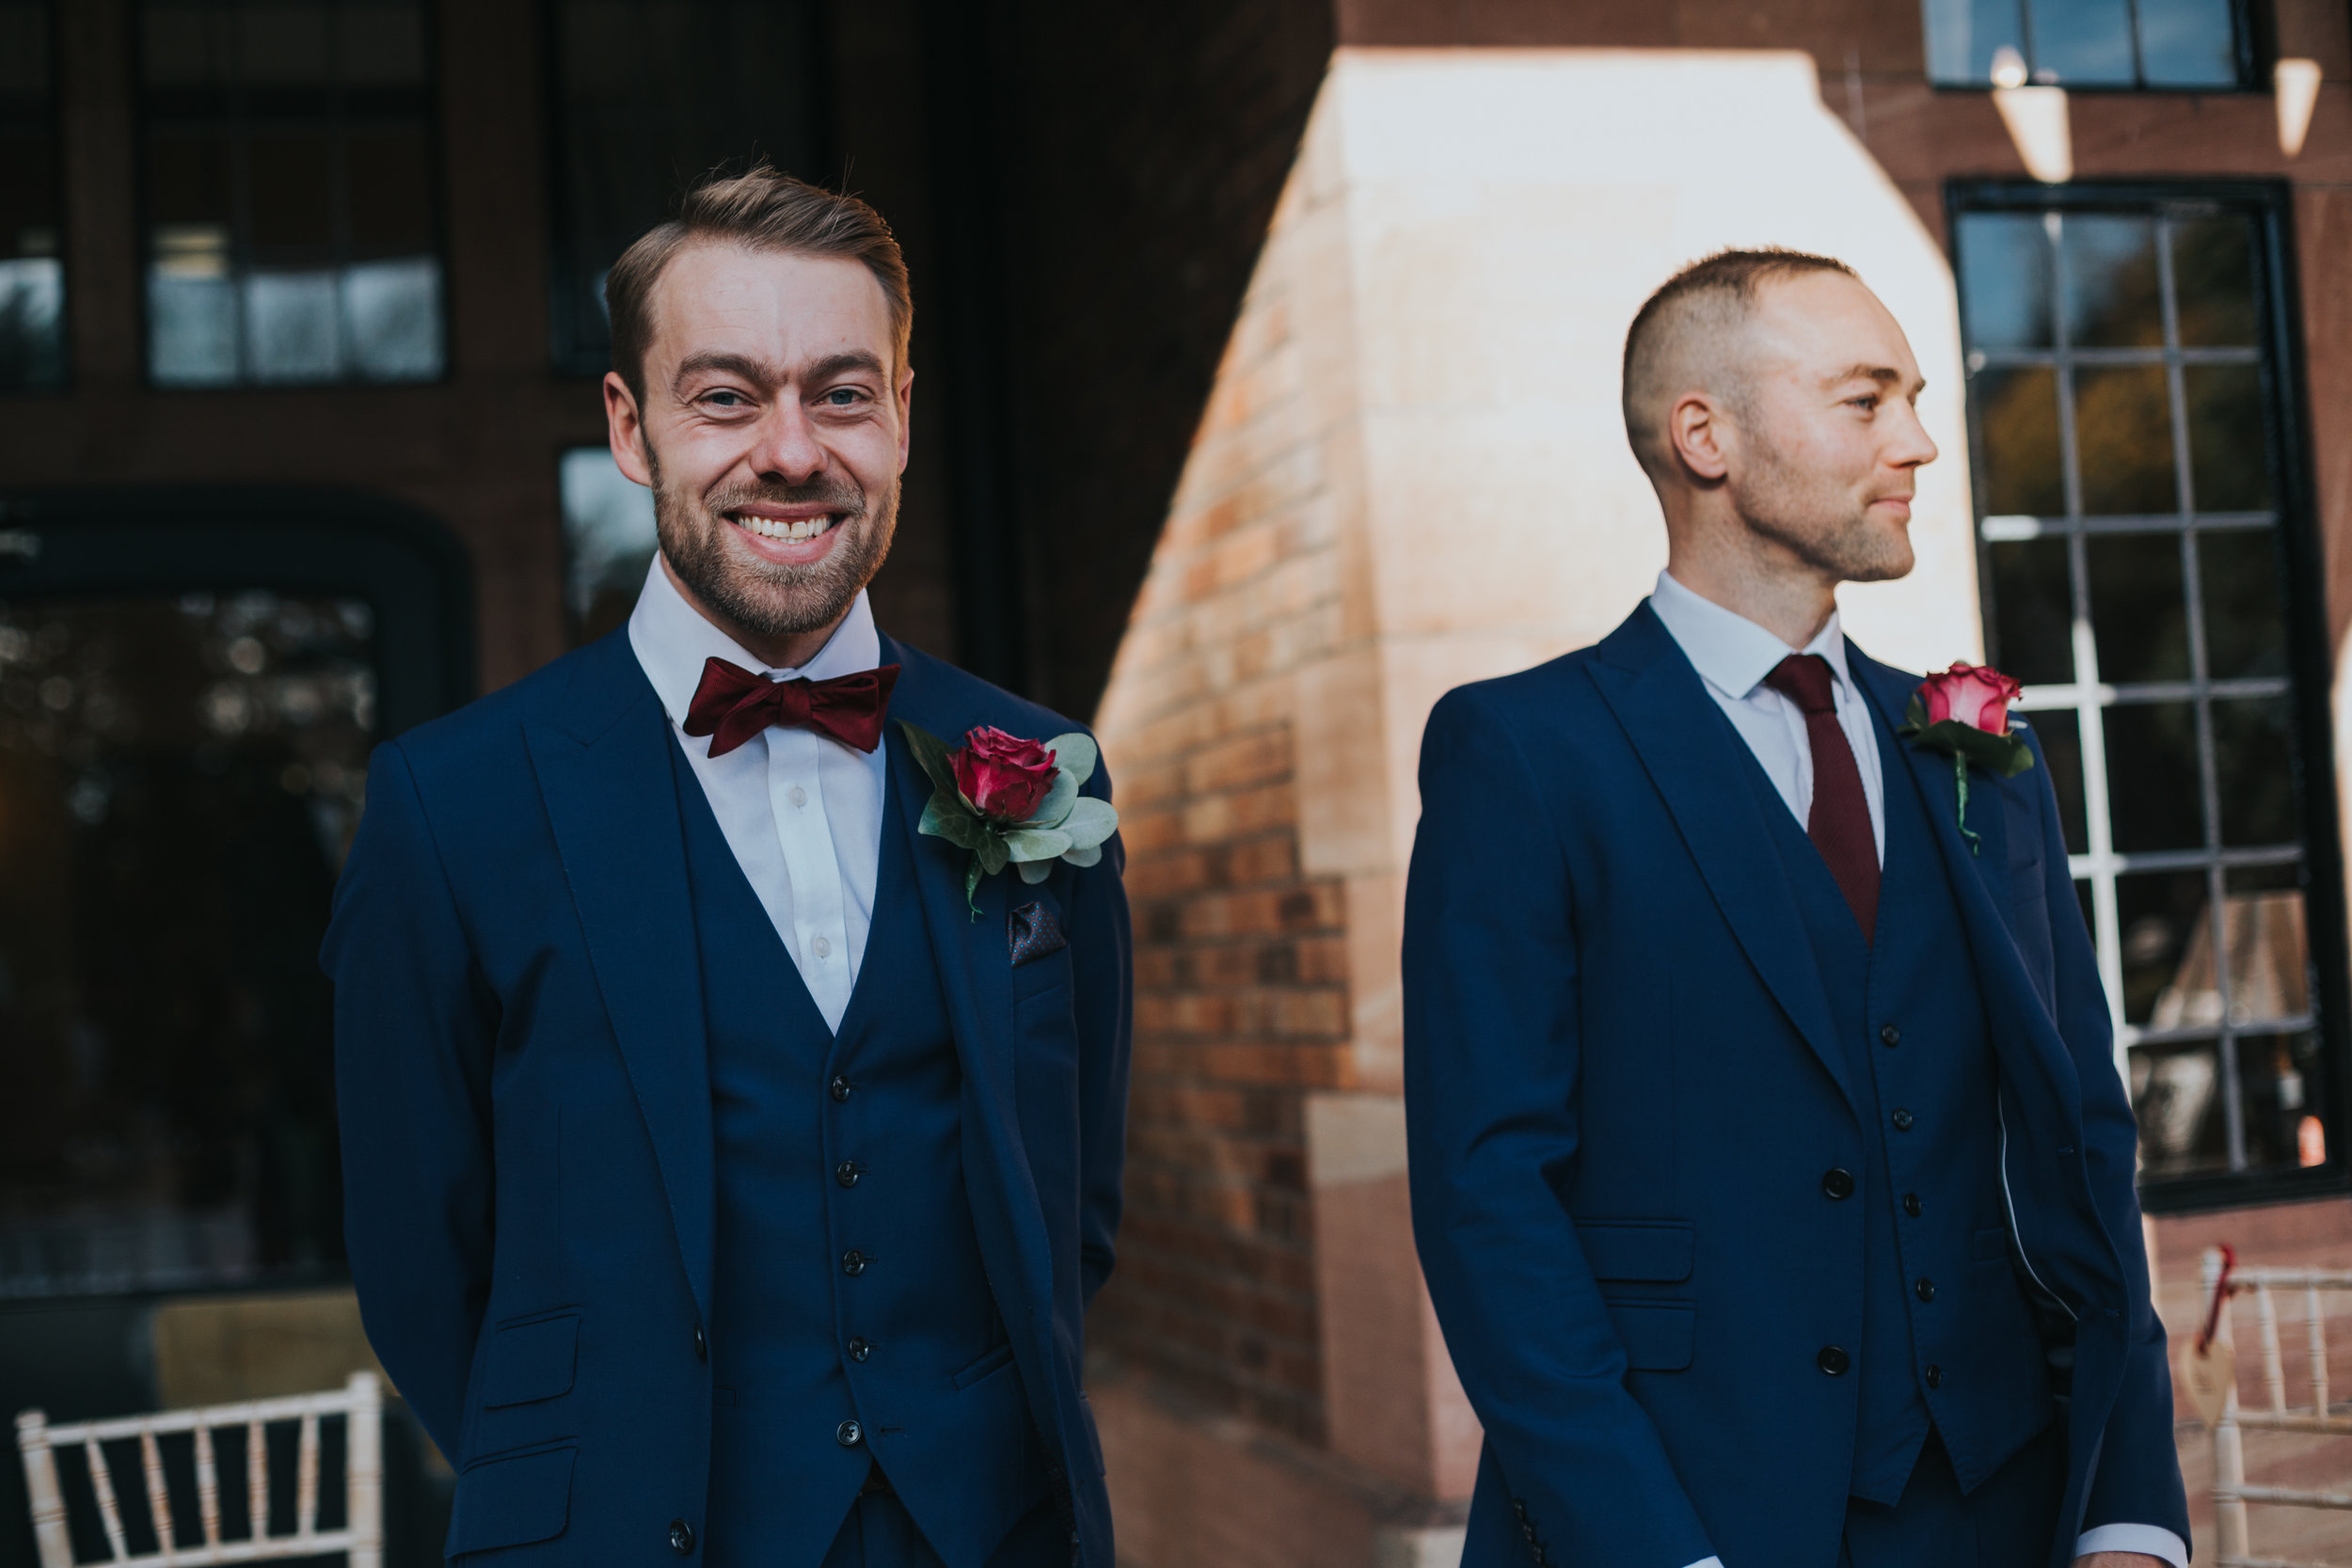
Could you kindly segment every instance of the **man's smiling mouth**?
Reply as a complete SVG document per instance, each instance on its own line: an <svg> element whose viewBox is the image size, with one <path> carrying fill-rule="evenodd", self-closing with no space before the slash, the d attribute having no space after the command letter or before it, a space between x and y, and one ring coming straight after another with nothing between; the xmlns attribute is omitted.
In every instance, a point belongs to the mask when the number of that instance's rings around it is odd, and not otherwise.
<svg viewBox="0 0 2352 1568"><path fill-rule="evenodd" d="M833 513L786 519L744 512L728 514L731 522L760 537L785 543L805 542L818 537L840 523L845 514Z"/></svg>

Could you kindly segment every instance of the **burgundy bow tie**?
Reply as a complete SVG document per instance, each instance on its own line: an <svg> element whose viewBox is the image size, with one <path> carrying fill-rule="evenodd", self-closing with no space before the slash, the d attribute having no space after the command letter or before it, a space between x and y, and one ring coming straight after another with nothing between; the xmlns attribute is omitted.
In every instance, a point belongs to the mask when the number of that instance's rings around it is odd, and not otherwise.
<svg viewBox="0 0 2352 1568"><path fill-rule="evenodd" d="M682 730L691 736L714 736L708 755L719 758L771 726L795 726L814 729L869 754L881 741L885 710L901 666L893 664L819 682L803 678L774 682L714 656L707 660Z"/></svg>

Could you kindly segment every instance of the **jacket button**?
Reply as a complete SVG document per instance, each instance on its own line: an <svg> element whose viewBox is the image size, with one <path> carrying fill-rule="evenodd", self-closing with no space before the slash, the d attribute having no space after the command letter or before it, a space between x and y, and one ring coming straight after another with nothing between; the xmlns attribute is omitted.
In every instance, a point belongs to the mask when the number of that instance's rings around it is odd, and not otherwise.
<svg viewBox="0 0 2352 1568"><path fill-rule="evenodd" d="M849 1341L847 1349L850 1358L854 1362L862 1364L869 1359L872 1350L870 1343L862 1338L853 1338Z"/></svg>
<svg viewBox="0 0 2352 1568"><path fill-rule="evenodd" d="M1915 1281L1915 1291L1920 1302L1931 1302L1934 1299L1936 1291L1933 1282L1924 1276Z"/></svg>
<svg viewBox="0 0 2352 1568"><path fill-rule="evenodd" d="M844 1188L853 1188L857 1183L863 1169L853 1162L845 1161L837 1164L834 1175L839 1185Z"/></svg>
<svg viewBox="0 0 2352 1568"><path fill-rule="evenodd" d="M1890 1119L1895 1129L1899 1132L1909 1132L1915 1122L1912 1112L1904 1108L1898 1108L1892 1112Z"/></svg>
<svg viewBox="0 0 2352 1568"><path fill-rule="evenodd" d="M706 1333L703 1327L697 1323L693 1330L692 1338L694 1350L699 1361L708 1362L708 1347Z"/></svg>
<svg viewBox="0 0 2352 1568"><path fill-rule="evenodd" d="M1922 1212L1922 1205L1918 1195L1914 1193L1904 1195L1902 1201L1903 1212L1910 1217L1919 1217Z"/></svg>
<svg viewBox="0 0 2352 1568"><path fill-rule="evenodd" d="M680 1556L691 1554L694 1545L694 1533L687 1522L682 1519L674 1519L669 1525L668 1539L671 1549Z"/></svg>
<svg viewBox="0 0 2352 1568"><path fill-rule="evenodd" d="M1931 1364L1925 1369L1924 1379L1930 1390L1939 1388L1943 1380L1943 1373L1940 1366Z"/></svg>
<svg viewBox="0 0 2352 1568"><path fill-rule="evenodd" d="M861 1424L854 1418L840 1423L835 1432L836 1443L845 1448L855 1448L862 1443L864 1433Z"/></svg>
<svg viewBox="0 0 2352 1568"><path fill-rule="evenodd" d="M1900 1045L1901 1036L1899 1029L1891 1022L1882 1026L1878 1036L1884 1046L1893 1048Z"/></svg>
<svg viewBox="0 0 2352 1568"><path fill-rule="evenodd" d="M1821 1372L1832 1377L1842 1375L1849 1370L1851 1363L1849 1354L1839 1347L1828 1346L1823 1348L1817 1354L1817 1365Z"/></svg>
<svg viewBox="0 0 2352 1568"><path fill-rule="evenodd" d="M831 1098L836 1102L846 1102L852 1091L852 1085L844 1076L836 1075L832 1078L830 1085Z"/></svg>
<svg viewBox="0 0 2352 1568"><path fill-rule="evenodd" d="M1844 1200L1852 1195L1855 1185L1854 1179L1851 1173L1842 1168L1833 1168L1822 1176L1820 1185L1824 1196L1834 1201Z"/></svg>
<svg viewBox="0 0 2352 1568"><path fill-rule="evenodd" d="M853 1249L843 1254L842 1266L845 1274L853 1277L862 1275L868 1261L861 1252Z"/></svg>

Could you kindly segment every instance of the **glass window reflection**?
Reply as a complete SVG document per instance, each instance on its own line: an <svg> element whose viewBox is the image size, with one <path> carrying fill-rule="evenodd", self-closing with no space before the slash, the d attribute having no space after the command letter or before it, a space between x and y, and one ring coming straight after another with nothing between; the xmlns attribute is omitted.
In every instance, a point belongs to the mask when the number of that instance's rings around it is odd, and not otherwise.
<svg viewBox="0 0 2352 1568"><path fill-rule="evenodd" d="M0 391L54 388L65 383L64 293L55 97L51 78L51 8L46 0L0 0Z"/></svg>
<svg viewBox="0 0 2352 1568"><path fill-rule="evenodd" d="M1941 87L1991 87L1999 54L2014 50L2035 83L2075 87L2160 89L2224 89L2245 86L2244 50L2232 0L1924 0L1930 78Z"/></svg>
<svg viewBox="0 0 2352 1568"><path fill-rule="evenodd" d="M566 604L576 644L592 641L627 623L658 548L652 493L623 475L605 446L571 449L561 456L560 480L566 569Z"/></svg>

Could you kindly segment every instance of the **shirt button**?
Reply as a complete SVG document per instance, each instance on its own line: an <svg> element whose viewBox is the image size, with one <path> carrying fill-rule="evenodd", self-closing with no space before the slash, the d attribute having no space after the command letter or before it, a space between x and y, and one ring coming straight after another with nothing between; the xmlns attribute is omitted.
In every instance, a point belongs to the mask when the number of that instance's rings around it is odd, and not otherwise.
<svg viewBox="0 0 2352 1568"><path fill-rule="evenodd" d="M1924 1303L1933 1301L1936 1292L1934 1283L1930 1278L1922 1277L1915 1282L1915 1291L1918 1299Z"/></svg>
<svg viewBox="0 0 2352 1568"><path fill-rule="evenodd" d="M852 1085L844 1076L836 1075L831 1081L829 1093L835 1103L846 1102L852 1091Z"/></svg>
<svg viewBox="0 0 2352 1568"><path fill-rule="evenodd" d="M845 1274L853 1277L862 1275L865 1271L868 1261L861 1252L853 1249L843 1254L842 1266Z"/></svg>
<svg viewBox="0 0 2352 1568"><path fill-rule="evenodd" d="M674 1519L669 1525L668 1541L672 1550L681 1556L691 1554L694 1544L694 1532L683 1519Z"/></svg>
<svg viewBox="0 0 2352 1568"><path fill-rule="evenodd" d="M1890 1119L1894 1128L1899 1132L1908 1132L1913 1128L1915 1121L1914 1114L1904 1108L1898 1108L1892 1112Z"/></svg>
<svg viewBox="0 0 2352 1568"><path fill-rule="evenodd" d="M803 788L796 784L790 787L786 796L790 804L797 808L805 806L806 795Z"/></svg>
<svg viewBox="0 0 2352 1568"><path fill-rule="evenodd" d="M1850 1355L1843 1349L1834 1346L1822 1347L1817 1355L1817 1365L1821 1372L1832 1377L1843 1375L1850 1369Z"/></svg>
<svg viewBox="0 0 2352 1568"><path fill-rule="evenodd" d="M845 1448L854 1448L862 1443L864 1433L861 1425L855 1418L839 1423L835 1433L836 1443Z"/></svg>
<svg viewBox="0 0 2352 1568"><path fill-rule="evenodd" d="M812 944L815 955L820 959L828 958L832 950L829 939L822 935L816 937Z"/></svg>
<svg viewBox="0 0 2352 1568"><path fill-rule="evenodd" d="M853 1162L845 1161L836 1164L835 1175L838 1184L845 1189L853 1188L857 1183L863 1169Z"/></svg>
<svg viewBox="0 0 2352 1568"><path fill-rule="evenodd" d="M1899 1046L1901 1037L1900 1031L1895 1024L1887 1023L1883 1026L1879 1033L1883 1044L1890 1048Z"/></svg>
<svg viewBox="0 0 2352 1568"><path fill-rule="evenodd" d="M861 1338L854 1338L850 1340L847 1348L850 1358L854 1362L862 1364L869 1359L873 1348L869 1342Z"/></svg>
<svg viewBox="0 0 2352 1568"><path fill-rule="evenodd" d="M1922 1203L1917 1194L1905 1194L1902 1199L1902 1207L1906 1214L1911 1217L1919 1217L1922 1212Z"/></svg>

